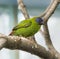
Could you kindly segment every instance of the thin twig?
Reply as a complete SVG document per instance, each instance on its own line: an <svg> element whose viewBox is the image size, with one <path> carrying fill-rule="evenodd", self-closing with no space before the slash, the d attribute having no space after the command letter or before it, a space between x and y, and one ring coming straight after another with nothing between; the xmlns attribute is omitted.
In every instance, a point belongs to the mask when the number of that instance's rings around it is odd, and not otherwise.
<svg viewBox="0 0 60 59"><path fill-rule="evenodd" d="M43 18L45 23L46 22L47 22L50 17L51 15L52 17L52 15L56 9L58 5L59 5L58 0L54 0L53 2L52 0L52 4L50 8L47 12L45 16Z"/></svg>
<svg viewBox="0 0 60 59"><path fill-rule="evenodd" d="M44 32L45 36L46 44L50 50L50 47L47 45L53 45L51 41L51 40L48 29L47 22L47 21L52 14L53 14L55 10L58 5L58 4L57 0L53 0L55 1L53 3L49 10L44 17L43 17L45 22L44 25Z"/></svg>
<svg viewBox="0 0 60 59"><path fill-rule="evenodd" d="M50 35L49 35L48 28L47 28L48 26L47 26L47 21L49 18L52 15L58 4L58 2L55 0L54 1L52 5L44 17L43 17L45 22L45 25L44 26L46 26L44 27L44 31L46 35L45 37L47 36L49 38L45 40L48 40L48 42L46 42L47 46L49 44L50 45L50 43L53 44L51 43ZM50 43L47 43L50 42ZM49 41L50 40L50 41Z"/></svg>
<svg viewBox="0 0 60 59"><path fill-rule="evenodd" d="M25 18L25 19L29 19L30 18L25 5L24 4L22 0L17 0L18 4L18 9L21 10Z"/></svg>
<svg viewBox="0 0 60 59"><path fill-rule="evenodd" d="M50 4L49 5L46 9L40 16L40 17L44 17L47 12L48 12L54 1L55 0L51 0Z"/></svg>
<svg viewBox="0 0 60 59"><path fill-rule="evenodd" d="M52 4L50 8L43 18L45 23L44 24L43 29L44 27L44 31L45 41L47 46L49 50L52 54L54 56L57 54L59 54L54 47L51 40L48 28L47 23L48 20L52 14L53 14L59 3L58 4L58 0L54 0L53 2L52 0Z"/></svg>

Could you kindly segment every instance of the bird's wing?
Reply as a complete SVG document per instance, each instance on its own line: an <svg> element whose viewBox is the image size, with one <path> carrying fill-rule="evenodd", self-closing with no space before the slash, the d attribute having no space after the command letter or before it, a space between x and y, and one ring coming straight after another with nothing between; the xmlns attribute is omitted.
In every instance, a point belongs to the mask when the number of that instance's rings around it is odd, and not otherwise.
<svg viewBox="0 0 60 59"><path fill-rule="evenodd" d="M13 28L13 30L16 30L22 28L26 28L30 26L32 22L29 20L23 20L25 21L21 21L18 25Z"/></svg>

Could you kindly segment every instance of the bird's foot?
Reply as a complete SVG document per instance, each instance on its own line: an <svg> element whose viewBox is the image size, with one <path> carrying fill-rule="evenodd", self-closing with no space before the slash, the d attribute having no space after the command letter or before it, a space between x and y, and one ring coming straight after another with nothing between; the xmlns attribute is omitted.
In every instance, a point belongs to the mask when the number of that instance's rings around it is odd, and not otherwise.
<svg viewBox="0 0 60 59"><path fill-rule="evenodd" d="M35 42L33 43L37 43L34 36L31 36L26 38L29 39L29 40Z"/></svg>

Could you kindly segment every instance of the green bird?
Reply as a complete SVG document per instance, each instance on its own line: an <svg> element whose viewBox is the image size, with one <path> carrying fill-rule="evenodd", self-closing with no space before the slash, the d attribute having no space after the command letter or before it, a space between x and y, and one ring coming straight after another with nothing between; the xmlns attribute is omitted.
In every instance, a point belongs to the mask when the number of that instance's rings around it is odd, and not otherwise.
<svg viewBox="0 0 60 59"><path fill-rule="evenodd" d="M27 37L32 36L36 33L37 33L41 26L42 24L43 26L43 22L42 18L38 17L34 17L26 20L21 21L17 26L15 26L10 34L11 35L20 36Z"/></svg>

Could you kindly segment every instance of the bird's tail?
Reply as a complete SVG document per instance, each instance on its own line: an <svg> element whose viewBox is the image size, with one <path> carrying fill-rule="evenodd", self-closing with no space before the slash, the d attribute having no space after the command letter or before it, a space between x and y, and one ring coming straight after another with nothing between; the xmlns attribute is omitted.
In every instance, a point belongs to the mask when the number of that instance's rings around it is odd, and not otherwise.
<svg viewBox="0 0 60 59"><path fill-rule="evenodd" d="M14 32L13 31L8 35L13 35Z"/></svg>

